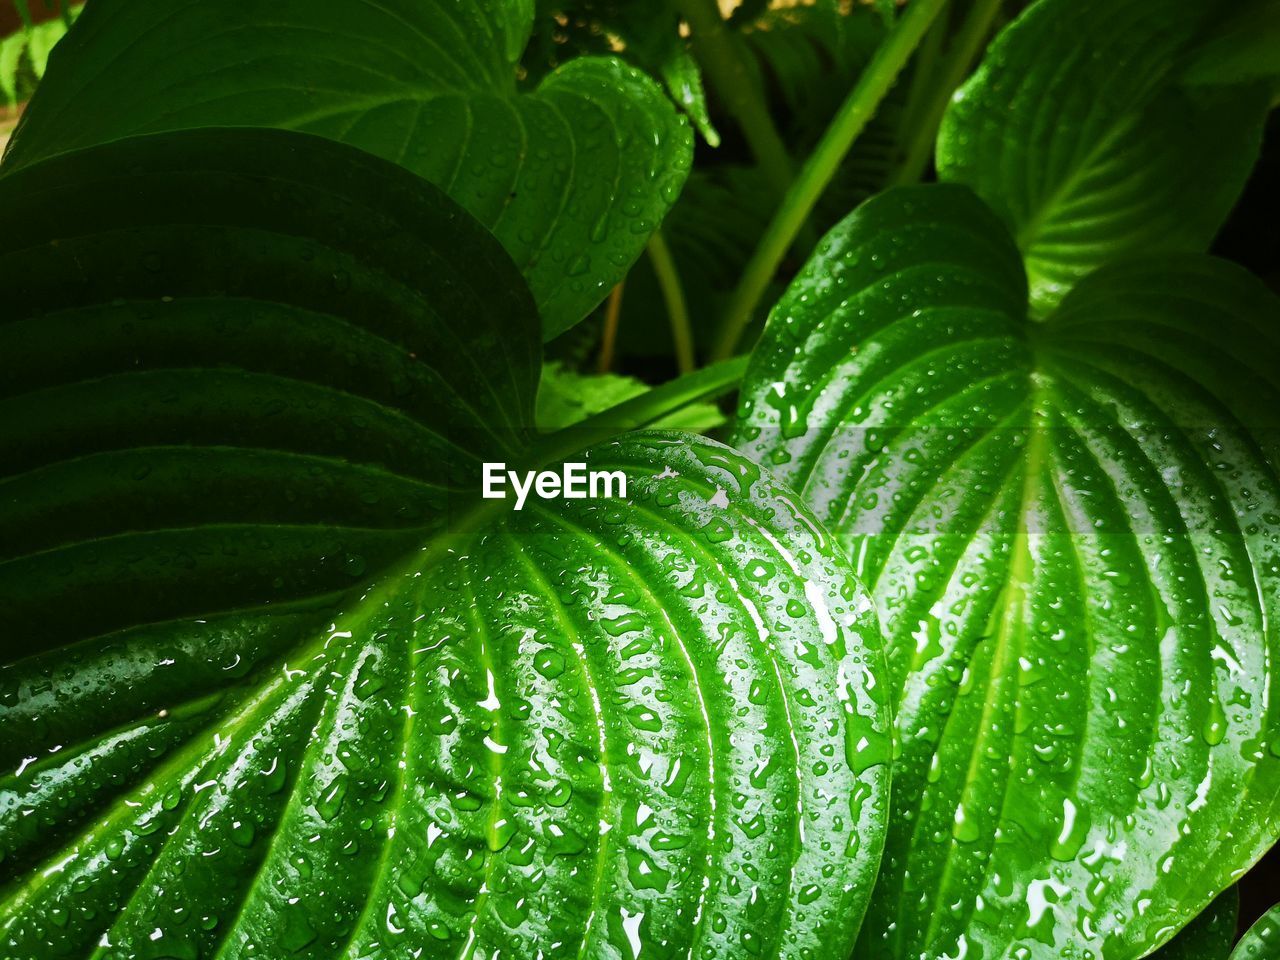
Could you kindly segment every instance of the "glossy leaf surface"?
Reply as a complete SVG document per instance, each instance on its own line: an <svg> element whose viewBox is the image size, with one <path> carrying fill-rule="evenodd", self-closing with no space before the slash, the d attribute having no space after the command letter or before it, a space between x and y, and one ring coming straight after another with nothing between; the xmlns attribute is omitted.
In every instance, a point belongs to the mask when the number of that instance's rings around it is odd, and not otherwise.
<svg viewBox="0 0 1280 960"><path fill-rule="evenodd" d="M1033 311L1042 316L1088 273L1117 255L1204 251L1235 202L1256 159L1270 99L1266 84L1182 89L1176 83L1181 67L1222 11L1221 5L1204 0L1039 0L995 39L978 71L957 94L944 119L937 144L940 179L970 186L1007 219L1025 256Z"/></svg>
<svg viewBox="0 0 1280 960"><path fill-rule="evenodd" d="M5 157L9 169L52 155L134 134L207 126L273 125L328 136L392 160L438 185L496 234L530 283L548 338L580 321L628 270L679 193L691 160L691 134L659 86L613 58L580 58L547 77L530 93L517 92L516 66L534 16L529 0L353 0L208 0L174 3L164 0L99 0L59 47Z"/></svg>
<svg viewBox="0 0 1280 960"><path fill-rule="evenodd" d="M1272 908L1245 933L1231 955L1231 960L1274 960L1280 956L1280 906Z"/></svg>
<svg viewBox="0 0 1280 960"><path fill-rule="evenodd" d="M624 499L477 502L479 459L525 461L539 359L534 305L502 248L445 195L395 166L322 139L275 131L196 131L115 143L25 169L0 181L0 269L10 307L1 326L0 602L7 614L0 675L0 954L15 957L564 957L807 956L854 939L882 850L890 752L880 643L869 599L809 512L728 447L682 434L643 434L596 446L580 459L629 478Z"/></svg>
<svg viewBox="0 0 1280 960"><path fill-rule="evenodd" d="M1112 266L1089 277L1044 323L1028 320L1028 291L1018 250L999 219L964 187L939 185L890 191L865 204L829 236L773 313L746 379L736 442L800 492L848 549L876 602L886 634L901 753L894 770L895 811L863 943L871 956L1076 957L1138 958L1161 944L1249 866L1280 834L1280 710L1274 690L1280 574L1280 487L1276 475L1280 308L1274 295L1238 268L1204 257L1149 259Z"/></svg>
<svg viewBox="0 0 1280 960"><path fill-rule="evenodd" d="M546 431L561 430L578 424L589 417L615 408L625 401L651 394L651 388L635 378L612 373L583 374L553 362L544 364L536 405L536 419L539 429ZM727 418L713 402L695 402L684 406L674 413L653 424L655 428L682 429L694 432L704 432L724 425Z"/></svg>

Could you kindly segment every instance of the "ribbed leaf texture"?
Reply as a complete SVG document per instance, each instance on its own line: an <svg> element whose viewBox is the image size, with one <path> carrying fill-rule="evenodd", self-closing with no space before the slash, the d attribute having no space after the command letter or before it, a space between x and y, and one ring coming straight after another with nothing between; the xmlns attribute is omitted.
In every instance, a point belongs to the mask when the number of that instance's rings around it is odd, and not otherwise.
<svg viewBox="0 0 1280 960"><path fill-rule="evenodd" d="M515 70L534 16L532 0L199 0L98 0L62 42L4 158L9 170L59 153L136 134L209 126L274 126L321 134L393 160L442 188L497 235L532 287L548 339L580 321L627 271L679 193L691 162L692 134L656 83L613 58L580 58L547 76L532 94L517 93Z"/></svg>
<svg viewBox="0 0 1280 960"><path fill-rule="evenodd" d="M1200 252L1206 249L1237 199L1257 157L1271 96L1269 85L1249 78L1219 86L1182 86L1181 73L1224 12L1214 0L1039 0L994 40L977 72L957 93L939 132L937 156L940 179L969 186L1006 218L1025 257L1033 311L1041 317L1055 307L1076 283L1115 256L1169 252Z"/></svg>
<svg viewBox="0 0 1280 960"><path fill-rule="evenodd" d="M1280 307L1274 294L1237 267L1204 256L1125 260L1090 275L1042 322L1031 319L1021 255L1000 219L963 186L898 188L867 202L829 236L774 311L746 378L736 442L801 493L848 550L877 605L886 632L900 753L894 772L894 811L881 875L862 940L870 957L1138 958L1158 946L1246 869L1280 836L1280 714L1273 666L1280 651L1280 485L1276 472Z"/></svg>
<svg viewBox="0 0 1280 960"><path fill-rule="evenodd" d="M580 454L592 468L626 473L626 498L479 502L479 460L526 461L539 356L535 309L516 268L479 223L425 181L353 149L302 134L245 130L188 132L127 140L38 164L0 180L0 273L9 305L0 330L0 545L5 638L0 690L0 953L7 957L662 957L751 955L798 958L852 946L884 842L890 747L882 651L869 599L809 512L747 460L710 440L674 433L630 435Z"/></svg>

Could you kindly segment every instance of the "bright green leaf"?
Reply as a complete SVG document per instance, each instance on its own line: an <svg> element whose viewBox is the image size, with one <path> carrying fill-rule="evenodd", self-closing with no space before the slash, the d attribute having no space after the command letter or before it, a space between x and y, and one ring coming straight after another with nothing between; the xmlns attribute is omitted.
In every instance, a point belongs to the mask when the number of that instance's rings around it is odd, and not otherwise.
<svg viewBox="0 0 1280 960"><path fill-rule="evenodd" d="M800 492L848 550L876 602L885 631L900 747L885 860L862 939L869 956L1098 957L1139 958L1182 926L1280 836L1280 706L1275 691L1280 615L1280 379L1280 302L1263 285L1227 262L1191 255L1119 263L1092 274L1043 323L1028 319L1028 290L1018 250L1001 221L964 187L937 185L893 190L867 202L829 236L774 311L744 383L737 443Z"/></svg>
<svg viewBox="0 0 1280 960"><path fill-rule="evenodd" d="M16 33L0 39L0 96L10 107L30 97L33 84L43 76L51 50L67 32L67 21L60 17L32 25L25 25ZM67 7L66 18L73 19L80 13L82 6Z"/></svg>
<svg viewBox="0 0 1280 960"><path fill-rule="evenodd" d="M1006 217L1025 256L1033 309L1039 316L1052 309L1079 279L1117 255L1205 250L1240 193L1258 152L1270 96L1263 86L1184 91L1173 85L1180 64L1219 6L1209 0L1039 0L999 35L976 74L957 94L944 119L938 142L939 176L969 186Z"/></svg>
<svg viewBox="0 0 1280 960"><path fill-rule="evenodd" d="M0 39L0 91L7 105L12 106L18 102L18 74L27 43L27 39L23 32Z"/></svg>
<svg viewBox="0 0 1280 960"><path fill-rule="evenodd" d="M1152 955L1152 960L1227 960L1235 941L1240 899L1237 889L1232 887L1218 897L1169 942Z"/></svg>
<svg viewBox="0 0 1280 960"><path fill-rule="evenodd" d="M49 959L117 954L198 957L717 956L807 957L852 944L883 844L890 750L880 642L870 603L840 551L793 498L731 449L683 433L637 434L573 457L629 478L625 498L529 502L478 500L480 460L527 461L538 366L537 315L516 269L492 237L444 194L390 164L326 140L277 131L203 130L128 140L43 162L0 179L0 279L7 296L0 336L0 586L6 640L0 678L0 955Z"/></svg>
<svg viewBox="0 0 1280 960"><path fill-rule="evenodd" d="M516 93L516 65L533 20L533 0L488 0L462 5L436 0L214 0L176 5L168 0L97 0L61 46L5 157L8 170L65 151L134 134L204 126L272 125L325 135L400 163L441 187L495 233L519 266L534 292L547 338L581 321L627 271L681 190L691 159L691 134L656 83L615 59L576 59L548 76L531 95Z"/></svg>
<svg viewBox="0 0 1280 960"><path fill-rule="evenodd" d="M1277 960L1280 956L1280 906L1276 906L1263 915L1244 935L1231 955L1231 960Z"/></svg>
<svg viewBox="0 0 1280 960"><path fill-rule="evenodd" d="M659 72L673 100L685 111L710 147L719 147L721 137L710 119L706 94L700 69L683 38L677 38L666 53L659 68Z"/></svg>
<svg viewBox="0 0 1280 960"><path fill-rule="evenodd" d="M536 421L541 430L558 430L575 425L591 416L608 410L627 400L647 394L651 388L635 378L609 373L599 374L584 374L569 370L557 363L544 364L536 405ZM722 425L727 421L717 406L711 403L692 403L655 423L653 427L703 432Z"/></svg>

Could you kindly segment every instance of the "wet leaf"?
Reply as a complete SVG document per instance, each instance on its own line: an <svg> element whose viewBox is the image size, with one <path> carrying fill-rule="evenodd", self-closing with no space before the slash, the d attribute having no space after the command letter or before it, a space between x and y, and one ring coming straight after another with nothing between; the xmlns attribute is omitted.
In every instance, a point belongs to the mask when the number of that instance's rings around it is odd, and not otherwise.
<svg viewBox="0 0 1280 960"><path fill-rule="evenodd" d="M215 0L177 4L163 0L98 0L61 45L5 156L8 170L65 151L135 134L208 126L276 126L329 136L399 163L442 188L498 236L532 287L548 339L579 322L625 274L679 193L691 161L692 134L655 82L613 58L579 58L550 74L530 95L516 92L516 67L534 16L532 1L493 0L461 5L441 0Z"/></svg>
<svg viewBox="0 0 1280 960"><path fill-rule="evenodd" d="M223 129L127 140L29 167L0 180L0 278L9 294L0 334L0 602L7 632L0 678L0 952L7 956L580 957L807 956L852 945L879 860L887 811L889 742L882 655L869 599L812 515L754 465L725 447L690 435L650 432L596 445L579 456L594 469L624 473L626 497L512 503L478 499L480 460L527 462L539 357L534 303L502 248L456 204L418 178L351 148L294 133Z"/></svg>
<svg viewBox="0 0 1280 960"><path fill-rule="evenodd" d="M1205 251L1235 202L1256 159L1271 96L1265 83L1188 88L1178 86L1180 69L1222 14L1222 5L1211 0L1040 0L1000 34L990 47L978 71L957 93L940 130L937 153L940 179L969 186L1006 218L1026 259L1032 309L1039 316L1053 309L1076 283L1114 256Z"/></svg>
<svg viewBox="0 0 1280 960"><path fill-rule="evenodd" d="M626 400L646 395L652 389L636 378L610 373L583 374L566 368L560 363L544 364L537 400L536 419L538 427L543 430L559 430L575 425L589 417L609 410ZM714 403L691 403L673 415L662 419L653 425L658 428L684 429L695 432L704 432L723 425L727 419Z"/></svg>
<svg viewBox="0 0 1280 960"><path fill-rule="evenodd" d="M1169 942L1152 955L1152 960L1226 960L1231 953L1235 941L1240 902L1240 898L1236 888L1232 887L1216 899Z"/></svg>
<svg viewBox="0 0 1280 960"><path fill-rule="evenodd" d="M1141 957L1184 925L1280 837L1280 710L1274 691L1280 588L1280 484L1276 473L1280 399L1280 307L1274 294L1233 264L1193 255L1120 261L1082 280L1044 322L1032 320L1020 253L1000 219L964 187L935 185L889 191L863 205L829 236L774 311L746 378L735 442L800 492L846 547L873 595L885 630L900 749L894 772L894 815L862 945L873 956Z"/></svg>
<svg viewBox="0 0 1280 960"><path fill-rule="evenodd" d="M1273 960L1280 955L1280 906L1272 908L1247 931L1231 954L1231 960Z"/></svg>

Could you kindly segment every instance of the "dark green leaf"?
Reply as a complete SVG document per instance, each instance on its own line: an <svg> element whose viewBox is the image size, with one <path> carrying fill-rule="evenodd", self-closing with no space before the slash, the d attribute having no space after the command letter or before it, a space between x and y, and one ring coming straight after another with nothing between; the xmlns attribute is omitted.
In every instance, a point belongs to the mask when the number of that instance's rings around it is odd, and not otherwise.
<svg viewBox="0 0 1280 960"><path fill-rule="evenodd" d="M662 80L672 98L685 112L711 147L719 145L719 137L710 120L700 69L689 49L688 40L680 34L680 17L670 0L538 0L539 16L534 26L534 34L524 60L525 67L535 76L575 55L616 51L629 62Z"/></svg>
<svg viewBox="0 0 1280 960"><path fill-rule="evenodd" d="M1152 955L1152 960L1227 960L1235 941L1240 899L1237 889L1232 887L1218 897L1169 942Z"/></svg>
<svg viewBox="0 0 1280 960"><path fill-rule="evenodd" d="M1183 78L1185 84L1234 85L1261 81L1269 83L1274 96L1280 83L1280 6L1271 0L1247 0L1233 5L1231 10L1205 39Z"/></svg>
<svg viewBox="0 0 1280 960"><path fill-rule="evenodd" d="M178 4L165 0L97 0L61 46L5 157L9 170L58 153L134 134L204 126L270 125L326 135L398 162L441 187L495 233L522 270L536 297L547 338L579 322L628 270L679 193L691 159L691 136L655 83L615 59L589 58L574 60L544 79L533 94L517 94L514 71L532 22L533 0L487 0L462 6L437 0L216 0Z"/></svg>
<svg viewBox="0 0 1280 960"><path fill-rule="evenodd" d="M1040 0L999 35L974 77L959 91L944 120L937 145L940 178L970 186L1007 219L1025 256L1033 310L1043 316L1087 273L1118 255L1205 250L1242 189L1257 154L1270 96L1264 86L1183 90L1173 85L1184 59L1218 5L1207 0Z"/></svg>
<svg viewBox="0 0 1280 960"><path fill-rule="evenodd" d="M869 600L812 516L747 460L715 443L679 433L634 435L573 457L628 476L625 498L511 503L477 498L479 460L527 461L538 358L535 310L516 269L489 234L443 194L397 167L329 141L276 131L217 130L127 140L38 164L0 179L0 272L7 308L0 332L0 598L6 634L0 681L0 953L7 957L684 957L696 952L794 958L847 949L856 934L881 852L890 754L880 646Z"/></svg>
<svg viewBox="0 0 1280 960"><path fill-rule="evenodd" d="M745 380L737 442L803 495L847 549L872 593L885 628L900 747L885 860L863 937L868 956L1104 957L1139 958L1188 921L1280 836L1280 712L1273 665L1280 654L1280 488L1276 472L1280 407L1280 302L1260 283L1228 263L1192 255L1117 264L1090 275L1044 323L1028 319L1028 291L1018 250L1000 220L964 187L938 185L890 191L868 202L831 234L776 308Z"/></svg>

